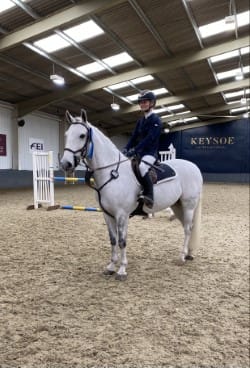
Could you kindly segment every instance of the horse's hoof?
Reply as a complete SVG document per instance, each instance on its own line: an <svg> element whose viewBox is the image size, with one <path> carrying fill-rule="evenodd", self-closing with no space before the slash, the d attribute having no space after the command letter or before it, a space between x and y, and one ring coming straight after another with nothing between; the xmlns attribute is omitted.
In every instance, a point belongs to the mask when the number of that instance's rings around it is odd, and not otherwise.
<svg viewBox="0 0 250 368"><path fill-rule="evenodd" d="M186 262L185 263L185 259L184 261L181 257L181 259L177 259L175 262L176 265L179 266L184 266Z"/></svg>
<svg viewBox="0 0 250 368"><path fill-rule="evenodd" d="M115 274L115 271L109 270L107 269L103 271L103 275L106 276L111 276Z"/></svg>
<svg viewBox="0 0 250 368"><path fill-rule="evenodd" d="M190 260L191 262L194 258L194 257L190 255L186 255L185 258L185 260Z"/></svg>
<svg viewBox="0 0 250 368"><path fill-rule="evenodd" d="M125 281L127 279L127 275L123 274L119 274L117 273L115 277L116 280L121 281Z"/></svg>

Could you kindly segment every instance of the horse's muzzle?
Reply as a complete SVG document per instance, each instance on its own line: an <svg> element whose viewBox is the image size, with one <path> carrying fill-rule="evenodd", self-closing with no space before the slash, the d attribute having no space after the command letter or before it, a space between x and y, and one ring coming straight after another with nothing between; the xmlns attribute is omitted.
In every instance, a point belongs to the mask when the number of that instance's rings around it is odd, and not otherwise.
<svg viewBox="0 0 250 368"><path fill-rule="evenodd" d="M60 165L61 168L64 172L71 173L74 171L74 167L71 162L65 160L61 160Z"/></svg>

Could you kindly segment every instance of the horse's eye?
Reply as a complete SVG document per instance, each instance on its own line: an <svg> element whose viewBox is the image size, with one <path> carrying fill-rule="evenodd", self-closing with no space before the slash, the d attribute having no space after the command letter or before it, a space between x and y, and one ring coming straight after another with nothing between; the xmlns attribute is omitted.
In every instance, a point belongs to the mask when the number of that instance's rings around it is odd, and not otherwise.
<svg viewBox="0 0 250 368"><path fill-rule="evenodd" d="M85 135L86 134L81 134L80 137L80 139L84 139Z"/></svg>

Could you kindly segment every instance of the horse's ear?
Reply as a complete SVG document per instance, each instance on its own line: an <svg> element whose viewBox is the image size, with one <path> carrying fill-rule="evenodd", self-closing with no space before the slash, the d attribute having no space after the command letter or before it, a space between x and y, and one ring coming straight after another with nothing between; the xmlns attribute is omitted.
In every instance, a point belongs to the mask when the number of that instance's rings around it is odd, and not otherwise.
<svg viewBox="0 0 250 368"><path fill-rule="evenodd" d="M87 115L86 110L82 109L81 110L81 115L82 121L87 122Z"/></svg>
<svg viewBox="0 0 250 368"><path fill-rule="evenodd" d="M69 111L67 109L65 114L66 118L66 119L69 124L71 124L73 120L73 118Z"/></svg>

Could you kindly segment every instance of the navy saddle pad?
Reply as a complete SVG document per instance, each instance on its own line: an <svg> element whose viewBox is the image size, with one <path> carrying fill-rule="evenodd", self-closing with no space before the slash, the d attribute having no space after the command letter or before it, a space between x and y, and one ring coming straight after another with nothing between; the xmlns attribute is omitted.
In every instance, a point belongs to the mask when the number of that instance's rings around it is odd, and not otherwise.
<svg viewBox="0 0 250 368"><path fill-rule="evenodd" d="M170 179L175 177L176 175L176 173L168 164L164 163L157 163L154 169L157 176L157 182L161 181L165 179Z"/></svg>

